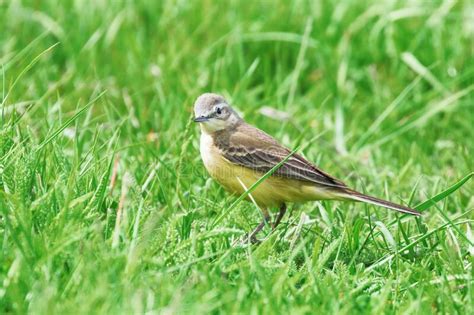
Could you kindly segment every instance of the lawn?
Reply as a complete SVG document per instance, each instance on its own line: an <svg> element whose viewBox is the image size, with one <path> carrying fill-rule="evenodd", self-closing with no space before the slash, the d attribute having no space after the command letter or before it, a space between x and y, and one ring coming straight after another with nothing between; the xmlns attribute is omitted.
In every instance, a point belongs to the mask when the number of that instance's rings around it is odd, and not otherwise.
<svg viewBox="0 0 474 315"><path fill-rule="evenodd" d="M474 7L471 1L212 1L0 0L0 314L179 314L230 313L245 314L386 313L391 314L474 313L474 205L473 164L474 144ZM192 121L194 99L208 90L224 95L248 122L266 131L328 172L361 191L415 207L425 213L420 219L361 203L315 202L290 206L290 213L274 233L265 228L260 246L238 245L238 241L262 219L253 203L239 202L208 177L199 155L199 129Z"/></svg>

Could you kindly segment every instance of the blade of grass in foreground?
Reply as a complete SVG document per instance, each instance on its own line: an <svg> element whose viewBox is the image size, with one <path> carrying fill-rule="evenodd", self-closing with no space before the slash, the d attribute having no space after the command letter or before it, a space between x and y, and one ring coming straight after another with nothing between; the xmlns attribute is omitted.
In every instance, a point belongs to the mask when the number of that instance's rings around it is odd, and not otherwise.
<svg viewBox="0 0 474 315"><path fill-rule="evenodd" d="M420 242L425 239L437 232L442 230L451 224L447 222L437 228L430 231L421 236L415 240L411 243L401 248L396 252L378 260L378 261L371 265L367 267L364 271L365 274L380 266L386 263L401 253L413 247ZM453 221L454 221L466 215L470 210L457 216ZM473 222L470 220L464 220L455 224L460 225L466 223Z"/></svg>
<svg viewBox="0 0 474 315"><path fill-rule="evenodd" d="M297 140L296 144L296 148L292 151L282 161L276 165L251 186L233 203L212 223L212 228L214 228L235 206L249 194L264 180L271 175L293 155L301 148L302 151L325 133L326 132L321 132L311 139L302 145L300 143L303 138L303 135Z"/></svg>
<svg viewBox="0 0 474 315"><path fill-rule="evenodd" d="M74 121L87 109L92 105L108 91L103 91L96 97L84 106L81 108L70 118L56 130L48 137L37 147L37 151L39 151L56 137Z"/></svg>
<svg viewBox="0 0 474 315"><path fill-rule="evenodd" d="M433 197L414 207L415 210L421 211L426 210L437 202L447 197L465 184L470 178L474 176L474 172L467 175L456 183L447 189L438 194ZM445 223L452 226L466 239L465 235L459 230L454 222L448 218L442 213L443 217L449 222ZM356 258L362 250L363 247L360 247L357 252L352 259L350 265L354 262ZM396 223L399 219L397 218L388 224L389 227ZM370 234L369 234L363 243L364 247L369 238ZM414 242L421 241L426 238L423 236ZM379 231L374 234L374 238L381 232ZM471 240L467 239L468 243L472 243ZM405 218L410 218L410 216L406 215ZM405 249L411 249L410 246Z"/></svg>
<svg viewBox="0 0 474 315"><path fill-rule="evenodd" d="M435 204L435 203L440 201L444 199L453 193L464 185L470 178L474 176L474 172L472 172L445 190L414 207L412 208L421 212L427 209ZM392 226L393 224L397 223L398 219L395 219L389 223L388 226ZM411 218L410 214L402 216L407 219ZM378 235L378 233L375 233L374 236Z"/></svg>
<svg viewBox="0 0 474 315"><path fill-rule="evenodd" d="M430 207L435 204L435 203L444 199L464 185L470 178L474 176L474 172L471 172L471 173L467 175L456 183L447 189L438 194L431 198L416 206L414 209L421 211L428 209Z"/></svg>
<svg viewBox="0 0 474 315"><path fill-rule="evenodd" d="M219 217L212 223L211 227L214 228L225 216L229 214L232 209L242 200L246 197L257 188L260 183L270 176L280 167L293 155L296 153L299 148L300 147L297 147L293 150L281 161L266 173L258 180L253 184L242 194L226 209L225 209Z"/></svg>
<svg viewBox="0 0 474 315"><path fill-rule="evenodd" d="M474 172L472 172L447 189L413 208L420 211L425 210L437 202L447 197L454 192L464 185L470 178L474 176ZM425 239L434 233L450 225L455 226L460 224L460 222L454 222L458 219L470 212L469 210L443 224L439 227L421 236L417 239L412 242L399 250L398 253L401 253L406 250L411 248L415 245L421 241ZM381 259L377 262L367 268L366 272L370 271L379 266L385 263L396 256L397 252L386 257ZM472 244L472 242L468 239L466 240Z"/></svg>
<svg viewBox="0 0 474 315"><path fill-rule="evenodd" d="M433 197L427 200L416 207L420 210L424 210L434 205L439 201L445 198L457 190L465 184L474 174L474 172L467 175L456 183L447 189ZM452 227L457 231L460 236L464 239L473 247L474 244L454 223L440 208L436 206L439 212L444 219L449 222Z"/></svg>

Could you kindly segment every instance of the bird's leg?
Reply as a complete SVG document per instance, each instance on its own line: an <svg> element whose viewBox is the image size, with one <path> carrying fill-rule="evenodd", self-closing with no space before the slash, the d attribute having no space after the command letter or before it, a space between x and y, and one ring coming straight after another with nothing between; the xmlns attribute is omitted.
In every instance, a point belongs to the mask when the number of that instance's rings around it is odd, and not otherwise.
<svg viewBox="0 0 474 315"><path fill-rule="evenodd" d="M252 243L254 244L259 242L256 236L270 220L270 217L267 211L264 211L264 217L261 223L250 233L249 238L251 242Z"/></svg>
<svg viewBox="0 0 474 315"><path fill-rule="evenodd" d="M286 204L283 203L280 207L279 213L278 214L276 218L274 223L272 225L272 229L275 230L277 226L278 226L281 221L281 220L285 214L287 210Z"/></svg>

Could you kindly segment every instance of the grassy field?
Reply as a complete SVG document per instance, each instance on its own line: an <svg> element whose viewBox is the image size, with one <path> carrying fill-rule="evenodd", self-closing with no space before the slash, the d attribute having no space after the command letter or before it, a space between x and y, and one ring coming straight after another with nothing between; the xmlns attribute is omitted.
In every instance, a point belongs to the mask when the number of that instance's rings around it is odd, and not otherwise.
<svg viewBox="0 0 474 315"><path fill-rule="evenodd" d="M93 314L316 313L446 313L453 314L474 313L474 246L473 217L474 92L474 7L470 1L284 1L52 1L0 0L0 88L1 92L0 169L0 314ZM199 155L199 128L191 122L193 102L198 95L209 90L225 95L249 122L272 134L290 148L301 145L300 153L354 188L423 210L424 215L418 219L363 204L328 202L294 205L275 233L264 229L260 246L233 246L234 242L256 226L262 217L251 203L237 202L207 176Z"/></svg>

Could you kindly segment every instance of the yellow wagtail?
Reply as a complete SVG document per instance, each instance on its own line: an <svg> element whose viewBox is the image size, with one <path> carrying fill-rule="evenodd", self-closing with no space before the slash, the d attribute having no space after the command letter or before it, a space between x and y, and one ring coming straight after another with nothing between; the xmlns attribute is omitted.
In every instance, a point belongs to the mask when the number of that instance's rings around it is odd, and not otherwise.
<svg viewBox="0 0 474 315"><path fill-rule="evenodd" d="M266 173L290 155L291 151L281 145L273 138L264 132L246 123L232 108L222 96L210 93L205 93L197 98L194 107L195 117L194 121L200 123L201 130L200 149L201 156L205 166L211 177L218 181L225 189L234 194L242 194ZM408 214L421 215L416 210L384 200L366 195L349 188L341 181L322 171L298 154L293 154L269 177L259 184L247 199L252 199L263 211L264 219L250 235L252 240L256 241L256 235L269 220L268 208L279 207L279 212L273 224L273 230L279 224L286 211L286 203L328 199L358 201L380 206Z"/></svg>

